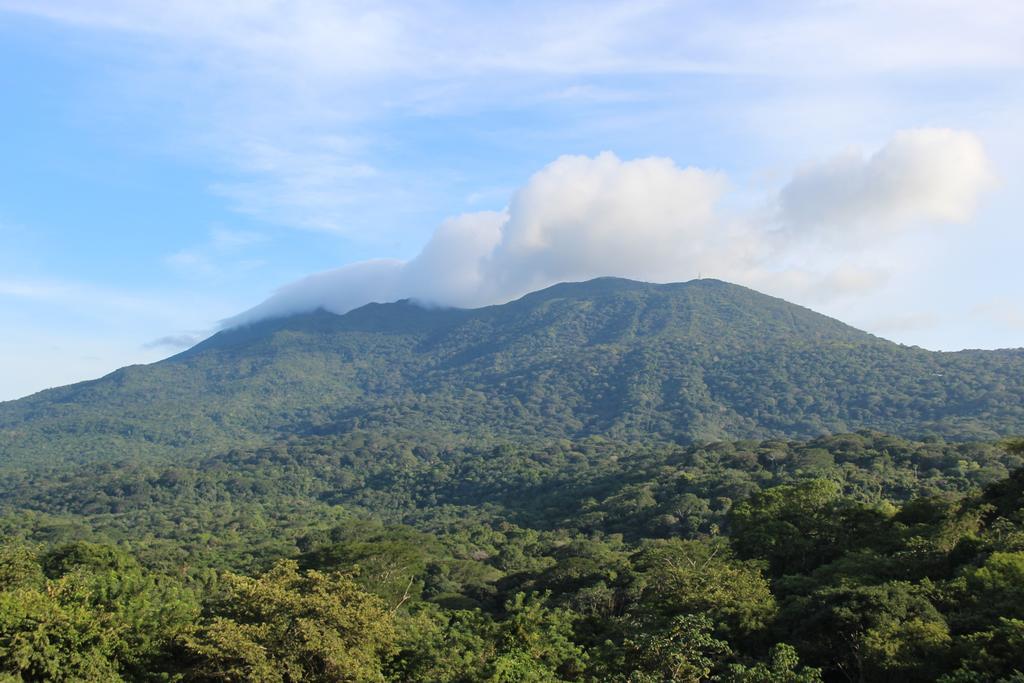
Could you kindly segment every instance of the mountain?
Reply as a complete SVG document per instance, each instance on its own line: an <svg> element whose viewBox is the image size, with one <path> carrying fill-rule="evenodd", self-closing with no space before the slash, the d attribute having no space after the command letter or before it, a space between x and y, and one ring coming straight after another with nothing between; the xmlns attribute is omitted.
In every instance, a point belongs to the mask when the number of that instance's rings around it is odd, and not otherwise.
<svg viewBox="0 0 1024 683"><path fill-rule="evenodd" d="M94 460L126 455L188 458L295 435L325 435L372 429L424 439L575 439L597 434L619 440L644 437L678 441L809 436L868 428L909 436L941 435L952 439L987 438L1024 431L1024 349L942 353L894 344L799 306L739 286L707 279L660 285L602 277L588 282L558 284L503 305L468 310L425 308L408 301L368 305L340 316L323 311L270 320L221 332L181 354L151 365L126 367L100 379L46 391L0 405L0 462L54 458Z"/></svg>

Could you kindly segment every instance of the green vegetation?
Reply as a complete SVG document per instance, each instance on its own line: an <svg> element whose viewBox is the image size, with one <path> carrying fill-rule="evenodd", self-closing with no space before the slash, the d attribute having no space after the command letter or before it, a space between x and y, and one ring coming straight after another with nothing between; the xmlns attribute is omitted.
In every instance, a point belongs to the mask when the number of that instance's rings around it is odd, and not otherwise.
<svg viewBox="0 0 1024 683"><path fill-rule="evenodd" d="M1024 451L1012 443L915 442L867 431L807 441L718 442L684 447L670 444L628 445L597 439L530 448L507 445L479 451L408 444L386 436L307 437L176 466L148 463L81 463L6 469L2 479L4 545L0 554L0 669L9 680L356 681L948 681L1019 681L1024 624Z"/></svg>
<svg viewBox="0 0 1024 683"><path fill-rule="evenodd" d="M898 346L784 302L714 280L659 286L607 279L546 289L506 305L471 311L423 309L406 303L367 306L342 317L318 312L221 333L176 358L0 406L0 681L398 681L414 683L653 682L1024 681L1024 443L1003 438L1024 431L1024 350L942 354Z"/></svg>
<svg viewBox="0 0 1024 683"><path fill-rule="evenodd" d="M867 428L918 438L934 435L961 440L992 439L1024 431L1024 350L935 353L886 342L801 307L712 279L667 286L601 278L587 283L558 285L505 305L472 310L426 310L407 303L366 306L341 317L322 312L265 322L219 334L183 354L154 365L128 367L99 380L52 390L0 406L0 461L18 463L33 459L103 460L118 456L181 460L293 436L341 434L359 429L405 436L413 444L428 436L475 444L510 439L538 442L600 435L617 440L668 440L682 442L745 438L806 438Z"/></svg>

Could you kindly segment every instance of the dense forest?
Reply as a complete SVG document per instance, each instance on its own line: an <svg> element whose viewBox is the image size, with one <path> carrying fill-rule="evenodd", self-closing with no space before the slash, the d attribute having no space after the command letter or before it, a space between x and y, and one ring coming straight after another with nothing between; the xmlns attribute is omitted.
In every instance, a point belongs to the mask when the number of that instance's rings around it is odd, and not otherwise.
<svg viewBox="0 0 1024 683"><path fill-rule="evenodd" d="M365 306L340 317L323 311L223 331L181 355L0 405L0 681L65 681L538 683L560 681L643 683L714 681L765 683L943 681L1024 683L1024 381L1024 350L936 353L889 343L798 306L715 280L666 285L602 279L549 288L504 305L472 310L428 309L409 302Z"/></svg>
<svg viewBox="0 0 1024 683"><path fill-rule="evenodd" d="M410 448L407 441L373 433L297 438L179 465L131 461L7 467L0 477L4 542L0 555L0 668L10 680L346 681L1024 681L1024 443L911 441L870 431L816 439L633 445L599 438L534 446L506 444L483 449L430 442Z"/></svg>

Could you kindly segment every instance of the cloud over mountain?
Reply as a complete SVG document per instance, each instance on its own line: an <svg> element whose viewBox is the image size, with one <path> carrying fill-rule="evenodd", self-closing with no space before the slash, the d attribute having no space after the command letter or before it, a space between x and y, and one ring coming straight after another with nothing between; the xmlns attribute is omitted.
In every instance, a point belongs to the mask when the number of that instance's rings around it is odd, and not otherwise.
<svg viewBox="0 0 1024 683"><path fill-rule="evenodd" d="M503 302L554 283L609 275L653 281L687 280L703 274L773 290L815 289L824 294L867 289L887 275L877 267L859 267L847 244L840 245L830 238L837 232L847 239L861 240L865 248L885 247L887 235L908 228L969 221L981 193L992 185L994 176L980 141L972 133L943 129L902 130L871 156L849 153L805 166L774 196L763 198L758 211L736 212L723 208L730 184L722 173L691 167L683 168L665 157L622 160L608 151L593 157L563 155L536 173L514 194L506 210L463 214L444 221L421 252L409 261L383 259L360 262L309 276L283 287L264 302L226 322L229 326L320 308L342 313L369 302L411 298L426 304L471 307Z"/></svg>

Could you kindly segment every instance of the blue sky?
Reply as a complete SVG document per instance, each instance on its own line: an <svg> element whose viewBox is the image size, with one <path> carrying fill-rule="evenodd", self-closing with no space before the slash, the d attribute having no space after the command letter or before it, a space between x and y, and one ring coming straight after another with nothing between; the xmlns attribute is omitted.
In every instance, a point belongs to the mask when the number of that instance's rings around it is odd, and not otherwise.
<svg viewBox="0 0 1024 683"><path fill-rule="evenodd" d="M881 336L934 349L1024 346L1024 279L1020 274L1024 188L1024 7L1018 2L863 2L391 3L0 0L0 124L4 140L0 180L0 401L167 356L246 310L281 313L321 304L340 310L373 299L410 295L463 306L500 301L559 278L611 274L662 280L709 275L734 280L812 307ZM338 267L377 258L395 259L371 276Z"/></svg>

